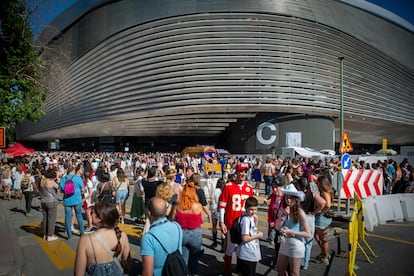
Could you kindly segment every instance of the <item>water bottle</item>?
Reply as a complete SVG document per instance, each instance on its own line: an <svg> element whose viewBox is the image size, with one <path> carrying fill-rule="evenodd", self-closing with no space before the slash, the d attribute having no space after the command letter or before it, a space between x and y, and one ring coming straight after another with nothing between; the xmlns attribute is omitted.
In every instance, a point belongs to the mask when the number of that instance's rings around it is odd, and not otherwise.
<svg viewBox="0 0 414 276"><path fill-rule="evenodd" d="M280 243L280 244L285 242L286 240L286 234L284 230L287 228L283 227L280 231L278 238L278 243Z"/></svg>

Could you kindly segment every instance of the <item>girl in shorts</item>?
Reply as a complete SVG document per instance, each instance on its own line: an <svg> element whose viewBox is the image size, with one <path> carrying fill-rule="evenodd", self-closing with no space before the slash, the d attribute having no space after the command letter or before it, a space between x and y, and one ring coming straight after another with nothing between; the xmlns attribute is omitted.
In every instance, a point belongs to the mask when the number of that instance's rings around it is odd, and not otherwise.
<svg viewBox="0 0 414 276"><path fill-rule="evenodd" d="M330 209L333 198L333 190L330 178L324 175L320 175L317 180L316 183L318 187L320 195L324 200L324 203L316 205L315 226L315 239L321 249L321 253L318 257L324 265L328 265L330 256L329 255L329 246L327 238L328 231L328 227L331 223L332 219L326 214Z"/></svg>

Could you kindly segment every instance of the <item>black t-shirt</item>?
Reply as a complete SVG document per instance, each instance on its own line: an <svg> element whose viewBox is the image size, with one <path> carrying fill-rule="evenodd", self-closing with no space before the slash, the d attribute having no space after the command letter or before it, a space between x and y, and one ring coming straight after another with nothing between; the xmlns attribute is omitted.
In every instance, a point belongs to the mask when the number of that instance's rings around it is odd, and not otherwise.
<svg viewBox="0 0 414 276"><path fill-rule="evenodd" d="M278 177L274 177L272 181L272 184L276 184L277 186L281 186L282 184L282 177L280 176L276 176Z"/></svg>
<svg viewBox="0 0 414 276"><path fill-rule="evenodd" d="M205 194L203 189L201 188L197 188L196 191L199 201L202 206L207 206L207 202Z"/></svg>
<svg viewBox="0 0 414 276"><path fill-rule="evenodd" d="M142 181L142 185L144 189L145 197L145 204L147 204L149 200L153 197L155 197L156 193L157 186L163 183L163 181L157 180L151 180L143 179Z"/></svg>
<svg viewBox="0 0 414 276"><path fill-rule="evenodd" d="M302 207L305 212L306 213L313 212L315 210L313 194L311 191L309 191L305 193L305 197L303 202L301 202Z"/></svg>

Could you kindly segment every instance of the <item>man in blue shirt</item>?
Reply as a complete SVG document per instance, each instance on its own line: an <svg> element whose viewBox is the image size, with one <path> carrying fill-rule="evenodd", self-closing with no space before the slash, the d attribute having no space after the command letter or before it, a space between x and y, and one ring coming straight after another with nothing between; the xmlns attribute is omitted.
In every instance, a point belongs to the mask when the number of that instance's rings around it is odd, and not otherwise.
<svg viewBox="0 0 414 276"><path fill-rule="evenodd" d="M72 233L72 210L74 208L80 232L80 236L84 234L84 224L82 214L82 195L84 191L84 186L82 178L78 175L83 175L82 166L79 164L77 167L69 166L66 176L62 177L60 184L60 188L63 192L66 181L68 178L72 180L74 184L75 191L73 195L69 196L64 195L63 201L63 205L65 209L65 224L67 236L68 239L71 239Z"/></svg>
<svg viewBox="0 0 414 276"><path fill-rule="evenodd" d="M223 157L220 161L221 166L221 170L222 174L221 178L224 178L225 167L228 161L227 157Z"/></svg>
<svg viewBox="0 0 414 276"><path fill-rule="evenodd" d="M386 169L388 173L389 179L385 179L386 183L386 192L388 195L391 191L391 182L392 184L394 180L395 172L394 162L391 158L389 161L389 162L386 160L384 160L384 169Z"/></svg>
<svg viewBox="0 0 414 276"><path fill-rule="evenodd" d="M175 222L170 222L166 217L167 206L165 200L157 197L154 197L149 200L147 207L147 217L150 221L151 225L148 233L145 233L141 241L142 271L142 276L161 276L164 264L168 255L163 249L160 243L153 237L156 236L168 252L173 252L178 248L182 254L182 237L183 235L181 227Z"/></svg>

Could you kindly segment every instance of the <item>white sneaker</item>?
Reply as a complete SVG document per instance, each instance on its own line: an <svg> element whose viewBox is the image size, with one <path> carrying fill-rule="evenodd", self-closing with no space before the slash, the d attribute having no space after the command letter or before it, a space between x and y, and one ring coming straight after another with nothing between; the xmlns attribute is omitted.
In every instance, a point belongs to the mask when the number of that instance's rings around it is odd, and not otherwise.
<svg viewBox="0 0 414 276"><path fill-rule="evenodd" d="M78 234L81 232L73 227L75 226L72 226L71 228L71 232L74 234Z"/></svg>
<svg viewBox="0 0 414 276"><path fill-rule="evenodd" d="M94 232L93 227L89 227L85 229L85 233L90 233Z"/></svg>
<svg viewBox="0 0 414 276"><path fill-rule="evenodd" d="M328 256L326 258L322 258L321 260L321 264L322 263L325 265L329 265L330 261L330 257L331 257L329 253Z"/></svg>
<svg viewBox="0 0 414 276"><path fill-rule="evenodd" d="M48 236L47 239L47 241L54 241L58 239L58 237L54 235L50 236Z"/></svg>

